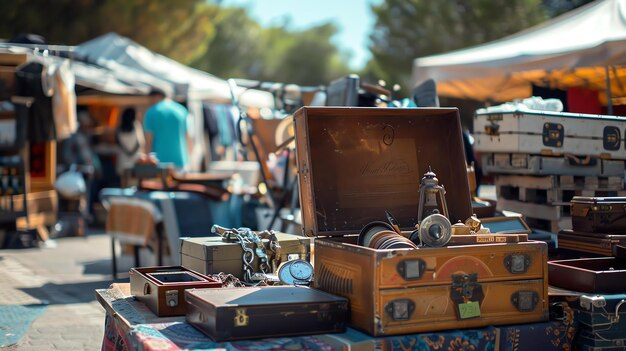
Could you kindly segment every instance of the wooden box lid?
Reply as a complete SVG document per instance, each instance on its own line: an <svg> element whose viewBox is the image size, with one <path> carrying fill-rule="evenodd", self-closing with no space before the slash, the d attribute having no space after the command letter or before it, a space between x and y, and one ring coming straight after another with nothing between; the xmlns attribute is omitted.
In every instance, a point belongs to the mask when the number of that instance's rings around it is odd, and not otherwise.
<svg viewBox="0 0 626 351"><path fill-rule="evenodd" d="M372 221L385 219L385 210L390 211L402 229L412 229L417 222L420 180L430 166L446 190L446 200L451 222L464 221L472 214L459 114L457 108L402 108L304 107L297 111L294 118L300 197L304 235L309 236L339 236L358 233L364 225Z"/></svg>

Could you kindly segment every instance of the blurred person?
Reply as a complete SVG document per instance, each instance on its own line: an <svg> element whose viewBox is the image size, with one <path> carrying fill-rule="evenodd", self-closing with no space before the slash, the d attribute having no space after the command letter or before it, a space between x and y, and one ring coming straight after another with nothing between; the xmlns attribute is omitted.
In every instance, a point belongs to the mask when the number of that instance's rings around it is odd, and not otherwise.
<svg viewBox="0 0 626 351"><path fill-rule="evenodd" d="M121 115L121 122L115 133L115 137L117 148L117 162L116 169L119 176L123 177L126 171L132 169L134 165L141 155L144 147L145 141L143 131L141 125L136 118L136 112L134 108L126 108Z"/></svg>
<svg viewBox="0 0 626 351"><path fill-rule="evenodd" d="M184 106L172 100L161 90L153 90L150 94L153 100L154 104L146 111L144 119L145 147L147 153L154 152L159 162L166 163L173 163L176 169L185 169L189 162L189 152L193 143L188 133L187 123L188 111Z"/></svg>
<svg viewBox="0 0 626 351"><path fill-rule="evenodd" d="M78 129L68 138L62 141L59 146L59 153L61 164L58 170L65 173L69 170L74 170L81 173L86 184L86 193L80 195L80 199L68 198L60 192L59 206L61 212L69 213L74 212L79 212L83 218L90 222L93 220L93 205L98 183L102 177L102 167L98 156L94 151L90 133L96 123L91 117L86 109L79 107L77 115L78 125ZM62 228L64 224L61 217L55 226L55 236L69 235L68 229ZM78 227L73 229L82 230L83 223L81 221Z"/></svg>

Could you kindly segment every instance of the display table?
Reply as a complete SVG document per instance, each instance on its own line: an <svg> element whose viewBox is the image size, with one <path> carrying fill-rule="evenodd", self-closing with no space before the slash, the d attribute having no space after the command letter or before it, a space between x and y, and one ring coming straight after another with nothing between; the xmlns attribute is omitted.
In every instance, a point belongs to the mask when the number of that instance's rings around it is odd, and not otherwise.
<svg viewBox="0 0 626 351"><path fill-rule="evenodd" d="M184 316L160 318L155 315L143 304L130 295L130 284L112 284L109 289L96 289L96 297L106 311L105 332L102 350L146 350L155 351L188 350L321 350L327 351L338 350L468 350L569 350L576 330L571 315L559 321L500 327L490 327L479 329L455 330L441 332L373 338L349 327L346 333L314 335L245 341L225 342L215 342L190 325L185 322Z"/></svg>

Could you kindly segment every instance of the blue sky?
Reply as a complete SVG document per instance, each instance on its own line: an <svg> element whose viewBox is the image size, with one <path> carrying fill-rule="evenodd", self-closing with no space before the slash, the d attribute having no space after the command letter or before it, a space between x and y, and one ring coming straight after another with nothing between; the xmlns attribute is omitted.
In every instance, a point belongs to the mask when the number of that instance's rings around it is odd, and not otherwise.
<svg viewBox="0 0 626 351"><path fill-rule="evenodd" d="M351 68L356 70L363 67L370 57L368 48L370 31L373 27L375 20L370 9L370 4L380 4L383 0L255 0L223 0L222 4L226 6L243 6L248 8L251 15L260 23L265 26L274 24L279 25L284 23L286 18L290 18L290 29L304 29L322 23L331 21L337 25L339 32L333 39L334 43L343 51L351 52L351 59L348 63Z"/></svg>

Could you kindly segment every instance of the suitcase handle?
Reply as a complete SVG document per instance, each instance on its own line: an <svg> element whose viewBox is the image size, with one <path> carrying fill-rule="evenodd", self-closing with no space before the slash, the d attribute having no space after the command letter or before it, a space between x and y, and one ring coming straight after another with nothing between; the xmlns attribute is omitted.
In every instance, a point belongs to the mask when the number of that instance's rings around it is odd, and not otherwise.
<svg viewBox="0 0 626 351"><path fill-rule="evenodd" d="M614 317L615 323L619 322L620 318L619 311L622 305L626 303L626 299L622 299L621 301L616 304Z"/></svg>
<svg viewBox="0 0 626 351"><path fill-rule="evenodd" d="M564 156L568 161L569 165L574 166L581 166L588 167L595 166L597 163L597 158L592 157L589 155L583 158L578 157L568 153L565 153Z"/></svg>

